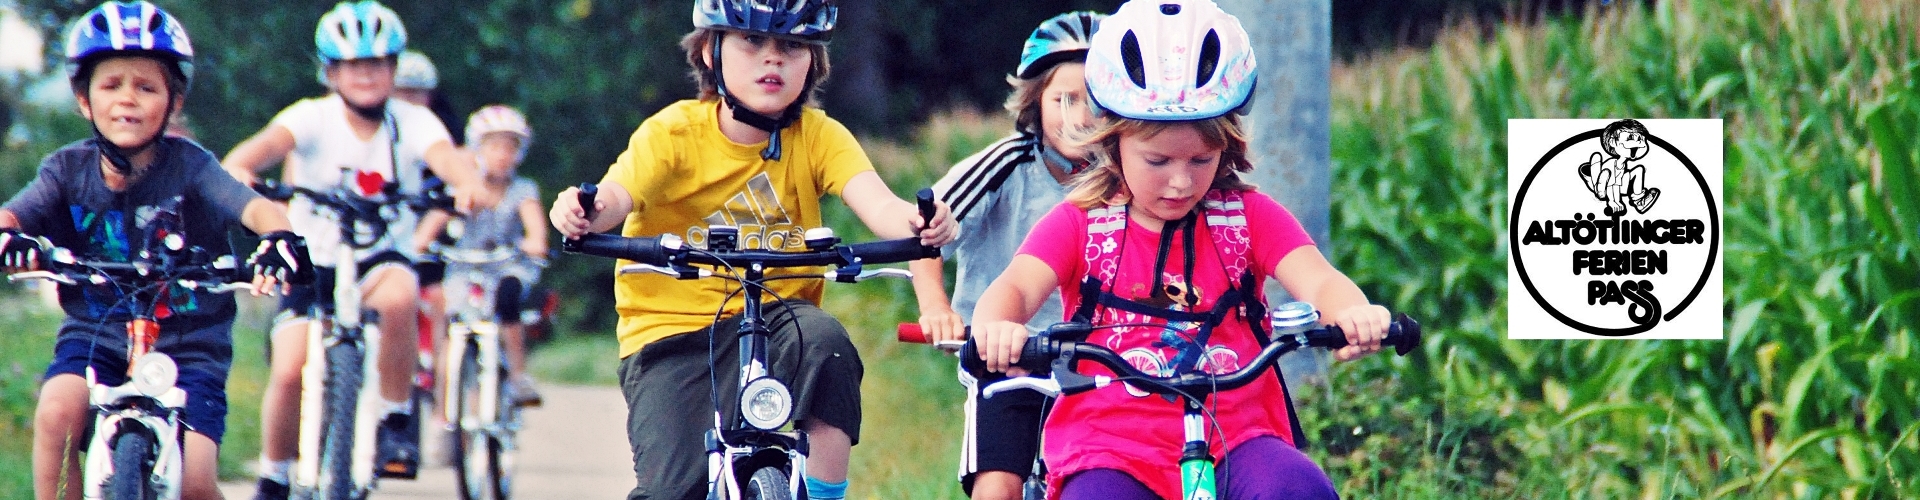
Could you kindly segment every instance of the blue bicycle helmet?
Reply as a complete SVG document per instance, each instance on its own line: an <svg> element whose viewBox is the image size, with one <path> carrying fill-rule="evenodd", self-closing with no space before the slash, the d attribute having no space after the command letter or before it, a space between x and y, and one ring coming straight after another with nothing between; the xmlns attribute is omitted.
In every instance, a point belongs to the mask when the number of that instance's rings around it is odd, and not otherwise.
<svg viewBox="0 0 1920 500"><path fill-rule="evenodd" d="M824 42L829 38L837 17L837 8L832 0L696 0L691 17L696 28L713 28L755 32L792 37L814 42Z"/></svg>
<svg viewBox="0 0 1920 500"><path fill-rule="evenodd" d="M328 64L343 60L389 57L399 54L406 49L407 36L404 26L395 12L374 0L363 0L356 2L341 2L321 18L315 31L315 39L319 59Z"/></svg>
<svg viewBox="0 0 1920 500"><path fill-rule="evenodd" d="M1092 39L1106 15L1088 11L1078 11L1058 15L1043 22L1026 40L1015 75L1019 79L1032 79L1059 62L1084 60Z"/></svg>
<svg viewBox="0 0 1920 500"><path fill-rule="evenodd" d="M193 50L187 33L178 20L158 7L145 1L129 2L109 2L101 5L83 15L72 24L67 32L65 48L65 68L69 79L76 89L84 87L85 83L78 80L89 74L90 65L102 57L114 55L141 55L169 61L184 83L191 84ZM175 91L184 95L185 86Z"/></svg>

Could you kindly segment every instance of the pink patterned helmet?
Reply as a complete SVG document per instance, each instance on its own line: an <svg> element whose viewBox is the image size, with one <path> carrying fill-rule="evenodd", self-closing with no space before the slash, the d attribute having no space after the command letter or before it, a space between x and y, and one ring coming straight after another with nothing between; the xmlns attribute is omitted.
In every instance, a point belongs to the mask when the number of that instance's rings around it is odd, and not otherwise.
<svg viewBox="0 0 1920 500"><path fill-rule="evenodd" d="M1131 119L1163 121L1213 118L1239 110L1248 102L1255 87L1255 60L1248 38L1238 19L1227 13L1210 0L1132 0L1103 21L1092 42L1084 72L1091 96L1100 109Z"/></svg>

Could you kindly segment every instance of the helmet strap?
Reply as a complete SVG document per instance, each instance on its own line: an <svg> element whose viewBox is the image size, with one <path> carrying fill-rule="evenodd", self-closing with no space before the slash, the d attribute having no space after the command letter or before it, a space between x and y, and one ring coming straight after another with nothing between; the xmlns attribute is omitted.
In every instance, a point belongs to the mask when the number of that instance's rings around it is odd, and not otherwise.
<svg viewBox="0 0 1920 500"><path fill-rule="evenodd" d="M725 32L714 30L710 53L712 64L709 69L712 73L718 93L727 107L731 109L732 116L735 120L770 134L767 145L761 153L761 158L769 160L777 160L781 159L782 143L780 137L780 131L797 121L803 112L805 98L811 91L812 83L810 67L801 94L801 98L788 106L780 116L774 117L761 114L748 108L728 91L721 68L721 44Z"/></svg>

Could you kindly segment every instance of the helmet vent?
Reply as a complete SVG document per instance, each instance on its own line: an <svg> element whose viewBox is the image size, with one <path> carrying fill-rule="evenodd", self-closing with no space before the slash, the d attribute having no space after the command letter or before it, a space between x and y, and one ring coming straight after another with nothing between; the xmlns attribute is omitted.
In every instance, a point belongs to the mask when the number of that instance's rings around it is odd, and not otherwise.
<svg viewBox="0 0 1920 500"><path fill-rule="evenodd" d="M1134 31L1130 30L1123 35L1121 42L1121 56L1124 67L1129 78L1136 87L1146 88L1146 78L1141 49Z"/></svg>
<svg viewBox="0 0 1920 500"><path fill-rule="evenodd" d="M1159 6L1162 14L1171 16L1179 14L1181 7L1179 4L1162 4Z"/></svg>
<svg viewBox="0 0 1920 500"><path fill-rule="evenodd" d="M1220 40L1216 31L1210 29L1204 37L1199 51L1195 83L1196 87L1205 86L1214 74L1218 66L1218 61L1220 54Z"/></svg>

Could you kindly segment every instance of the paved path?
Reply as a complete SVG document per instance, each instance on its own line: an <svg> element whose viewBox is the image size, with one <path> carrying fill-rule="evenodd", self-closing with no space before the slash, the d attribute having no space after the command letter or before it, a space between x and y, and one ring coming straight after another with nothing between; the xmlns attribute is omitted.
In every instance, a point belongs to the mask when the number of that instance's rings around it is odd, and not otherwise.
<svg viewBox="0 0 1920 500"><path fill-rule="evenodd" d="M545 407L528 411L513 497L529 499L602 499L623 498L633 485L632 463L625 437L625 405L619 389L613 387L559 386L547 385L541 387ZM439 463L422 470L418 479L413 481L384 480L372 498L378 500L451 499L457 496L452 467ZM222 483L224 497L233 500L252 499L254 485L250 482Z"/></svg>

